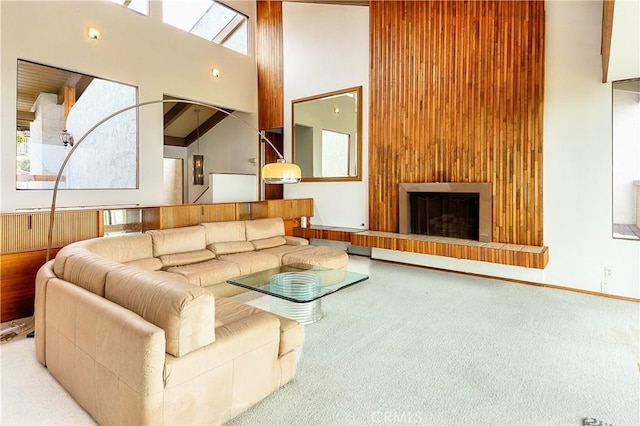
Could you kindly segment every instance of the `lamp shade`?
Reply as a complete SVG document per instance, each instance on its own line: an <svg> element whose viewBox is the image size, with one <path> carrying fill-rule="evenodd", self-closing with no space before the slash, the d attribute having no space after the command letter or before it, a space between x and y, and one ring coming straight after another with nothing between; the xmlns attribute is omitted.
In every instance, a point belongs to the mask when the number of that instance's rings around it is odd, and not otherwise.
<svg viewBox="0 0 640 426"><path fill-rule="evenodd" d="M301 178L301 170L298 165L284 162L284 160L278 160L278 162L274 163L265 164L262 169L262 175L263 181L267 184L292 184L300 182Z"/></svg>

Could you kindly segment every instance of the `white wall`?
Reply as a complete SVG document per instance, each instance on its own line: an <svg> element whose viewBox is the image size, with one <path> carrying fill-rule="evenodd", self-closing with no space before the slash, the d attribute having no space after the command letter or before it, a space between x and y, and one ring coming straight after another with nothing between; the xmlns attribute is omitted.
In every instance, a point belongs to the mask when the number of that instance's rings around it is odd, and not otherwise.
<svg viewBox="0 0 640 426"><path fill-rule="evenodd" d="M284 73L284 154L288 161L291 157L291 101L297 99L356 86L363 86L362 182L310 182L284 186L284 198L301 198L310 197L314 199L315 213L310 223L349 227L368 227L368 153L369 43L368 8L359 6L342 6L283 2Z"/></svg>
<svg viewBox="0 0 640 426"><path fill-rule="evenodd" d="M612 162L611 83L601 84L600 36L601 32L602 1L546 1L544 156L544 244L549 247L550 261L545 270L525 268L386 250L372 249L372 256L376 258L557 285L636 298L640 297L640 243L612 239ZM352 70L359 75L360 67L367 66L368 36L366 25L345 12L351 9L332 6L284 4L285 58L285 108L288 100L334 89L328 85L345 80L343 87L359 83L350 79ZM354 219L367 213L366 174L362 185L354 188L345 183L327 184L301 184L285 188L286 197L314 197L317 210L312 222L331 225L353 226ZM635 5L616 1L614 32L610 72L611 80L640 77L634 67L638 65L637 34L638 22ZM347 20L351 22L346 35L331 25L346 25ZM355 7L354 13L364 21L367 14ZM612 277L604 277L604 266L612 268ZM365 132L368 127L368 112L364 113ZM285 109L285 118L290 120L290 112ZM621 10L624 18L617 17Z"/></svg>
<svg viewBox="0 0 640 426"><path fill-rule="evenodd" d="M227 117L212 129L200 138L200 152L205 158L204 165L205 185L193 185L192 155L197 153L197 143L193 143L187 148L188 155L187 166L189 179L188 186L188 202L194 202L208 186L209 173L221 173L258 174L258 165L251 163L250 159L258 157L258 131L249 126L237 123L240 119L250 123L255 118L253 114L235 112L235 117ZM211 196L201 197L200 202L210 202ZM256 184L256 193L258 188Z"/></svg>
<svg viewBox="0 0 640 426"><path fill-rule="evenodd" d="M256 124L257 98L257 81L255 60L162 23L160 2L150 2L150 16L143 16L112 2L82 1L0 1L1 26L0 105L2 113L0 120L0 137L2 145L0 164L0 209L5 212L21 208L48 207L52 191L16 191L15 186L15 141L17 62L20 58L137 86L140 101L162 99L164 93L252 113L251 121ZM162 106L158 104L140 108L139 145L139 189L117 191L105 190L61 191L58 196L58 206L125 204L158 204L162 203L163 161L163 137ZM254 22L255 2L227 1L231 6L241 9ZM101 40L88 40L85 34L89 25L101 29ZM209 75L213 67L221 69L221 77L215 80ZM256 144L252 141L255 152L252 157L258 156Z"/></svg>
<svg viewBox="0 0 640 426"><path fill-rule="evenodd" d="M579 2L547 1L545 93L544 165L544 241L550 251L550 262L545 271L545 282L599 292L603 290L613 294L640 298L640 243L631 241L613 240L612 232L612 83L601 84L600 32L602 15L602 2ZM614 30L632 30L626 37L616 38L626 49L612 48L612 64L618 61L618 55L638 57L638 51L625 50L634 46L634 42L627 43L623 39L636 37L639 20L636 15L635 29L619 25L614 16ZM617 67L612 76L621 76L638 70ZM612 267L613 277L604 277L604 266Z"/></svg>
<svg viewBox="0 0 640 426"><path fill-rule="evenodd" d="M636 78L640 77L640 1L636 0L615 0L613 26L608 77L608 81L612 81Z"/></svg>

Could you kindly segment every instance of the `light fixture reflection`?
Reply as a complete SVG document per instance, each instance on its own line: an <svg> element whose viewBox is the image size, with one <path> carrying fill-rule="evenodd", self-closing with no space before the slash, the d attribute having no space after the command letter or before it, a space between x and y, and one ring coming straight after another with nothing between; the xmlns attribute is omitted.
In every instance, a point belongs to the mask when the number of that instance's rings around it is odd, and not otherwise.
<svg viewBox="0 0 640 426"><path fill-rule="evenodd" d="M100 32L97 28L91 27L88 30L87 35L90 39L97 40L100 38Z"/></svg>

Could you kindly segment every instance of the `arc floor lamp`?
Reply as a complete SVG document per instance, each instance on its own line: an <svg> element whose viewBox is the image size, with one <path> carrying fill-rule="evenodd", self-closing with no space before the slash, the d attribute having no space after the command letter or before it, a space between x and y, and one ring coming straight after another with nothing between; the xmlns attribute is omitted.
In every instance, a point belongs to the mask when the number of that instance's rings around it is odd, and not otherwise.
<svg viewBox="0 0 640 426"><path fill-rule="evenodd" d="M60 168L57 174L53 190L48 233L46 261L50 260L53 236L53 228L55 217L55 212L58 189L62 174L69 160L75 151L87 137L91 133L105 122L118 115L132 109L136 109L147 105L163 103L184 103L209 108L223 113L241 122L245 125L253 129L260 137L260 141L267 144L275 151L278 156L277 162L264 165L261 173L263 182L267 184L291 184L298 183L301 179L301 169L295 164L291 163L287 163L283 155L265 135L253 125L247 121L230 112L216 106L200 102L182 99L164 99L160 100L154 100L137 103L114 112L99 121L88 130L75 142L71 135L64 130L61 135L62 140L65 145L70 144L71 148L64 159Z"/></svg>

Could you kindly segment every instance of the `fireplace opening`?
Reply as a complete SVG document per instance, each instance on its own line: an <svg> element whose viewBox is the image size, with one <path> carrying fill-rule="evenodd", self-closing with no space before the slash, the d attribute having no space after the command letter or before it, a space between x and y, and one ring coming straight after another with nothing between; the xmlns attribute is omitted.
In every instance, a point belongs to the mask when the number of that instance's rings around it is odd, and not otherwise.
<svg viewBox="0 0 640 426"><path fill-rule="evenodd" d="M398 212L399 216L398 227L399 234L418 234L440 236L485 242L492 242L492 202L491 183L485 182L469 183L435 182L419 182L415 183L399 183ZM413 197L414 201L409 201Z"/></svg>
<svg viewBox="0 0 640 426"><path fill-rule="evenodd" d="M479 206L480 198L478 193L411 192L409 196L410 212L410 233L417 234L475 240L479 240Z"/></svg>

